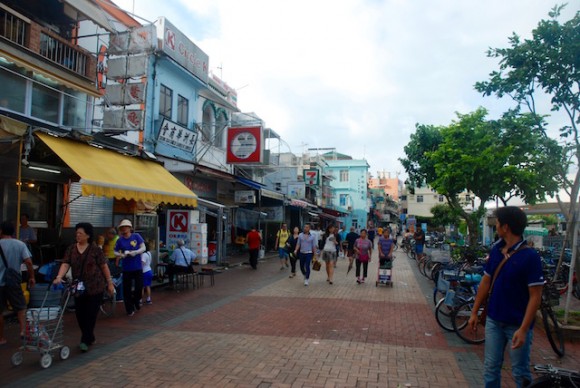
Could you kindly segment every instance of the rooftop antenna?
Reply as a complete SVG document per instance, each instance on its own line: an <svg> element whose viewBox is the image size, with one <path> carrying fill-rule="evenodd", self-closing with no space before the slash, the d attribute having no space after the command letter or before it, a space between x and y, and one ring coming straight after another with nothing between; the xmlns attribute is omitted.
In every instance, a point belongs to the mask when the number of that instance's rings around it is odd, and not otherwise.
<svg viewBox="0 0 580 388"><path fill-rule="evenodd" d="M216 68L220 70L220 79L224 80L223 79L223 63L219 63L221 64Z"/></svg>

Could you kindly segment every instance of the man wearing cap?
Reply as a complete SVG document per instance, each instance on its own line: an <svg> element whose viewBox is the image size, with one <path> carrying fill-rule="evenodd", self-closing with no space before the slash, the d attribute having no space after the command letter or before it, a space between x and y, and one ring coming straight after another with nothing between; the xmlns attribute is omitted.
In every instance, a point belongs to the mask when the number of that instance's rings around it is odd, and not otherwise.
<svg viewBox="0 0 580 388"><path fill-rule="evenodd" d="M130 220L124 218L118 226L119 236L114 249L117 260L117 265L122 258L123 282L123 291L125 308L128 316L133 316L135 312L140 309L140 302L143 285L141 254L147 250L143 238L137 233L132 233L132 224Z"/></svg>

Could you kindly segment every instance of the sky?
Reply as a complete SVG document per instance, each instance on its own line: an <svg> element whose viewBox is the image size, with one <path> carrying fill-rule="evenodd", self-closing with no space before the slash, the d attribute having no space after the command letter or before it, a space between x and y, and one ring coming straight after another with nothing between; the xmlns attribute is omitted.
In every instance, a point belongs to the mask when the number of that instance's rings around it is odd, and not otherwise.
<svg viewBox="0 0 580 388"><path fill-rule="evenodd" d="M284 141L270 144L274 151L301 153L311 148L333 148L356 159L366 159L374 176L380 171L406 175L398 159L404 156L404 149L417 124L448 125L456 116L456 112L467 113L483 106L490 110L489 118L495 118L513 104L490 97L483 97L473 89L474 82L486 80L490 72L497 69L497 60L485 57L489 47L508 47L508 37L514 32L528 38L541 19L546 19L554 3L544 0L493 0L481 1L459 0L292 0L113 0L122 8L152 22L163 15L210 56L210 71L238 90L238 107L244 112L256 112ZM572 0L563 13L561 21L569 20L580 7L578 0ZM546 105L544 112L551 113Z"/></svg>

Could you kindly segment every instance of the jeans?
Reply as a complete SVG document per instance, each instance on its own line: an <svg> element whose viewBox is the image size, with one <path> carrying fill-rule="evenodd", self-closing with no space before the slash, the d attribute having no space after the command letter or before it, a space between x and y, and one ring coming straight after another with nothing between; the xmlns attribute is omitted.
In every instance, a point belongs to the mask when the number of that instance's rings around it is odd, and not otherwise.
<svg viewBox="0 0 580 388"><path fill-rule="evenodd" d="M143 273L141 269L133 271L123 271L123 281L124 303L127 314L131 314L134 310L139 310L140 308L139 302L142 296L143 282ZM134 290L133 287L133 281L134 283Z"/></svg>
<svg viewBox="0 0 580 388"><path fill-rule="evenodd" d="M302 274L306 277L304 278L309 279L310 275L310 271L311 263L313 257L313 253L299 253L300 267Z"/></svg>
<svg viewBox="0 0 580 388"><path fill-rule="evenodd" d="M501 387L501 370L503 362L505 349L507 345L512 367L512 374L518 387L522 387L525 381L529 382L532 378L530 370L530 353L533 334L533 330L528 331L524 345L517 349L511 349L511 342L513 335L520 326L514 325L510 325L499 322L487 317L485 329L484 379L486 388Z"/></svg>
<svg viewBox="0 0 580 388"><path fill-rule="evenodd" d="M81 343L85 343L86 345L90 345L95 342L94 330L99 310L103 297L103 292L96 295L88 295L86 293L79 297L75 297L75 313L78 325L81 331Z"/></svg>

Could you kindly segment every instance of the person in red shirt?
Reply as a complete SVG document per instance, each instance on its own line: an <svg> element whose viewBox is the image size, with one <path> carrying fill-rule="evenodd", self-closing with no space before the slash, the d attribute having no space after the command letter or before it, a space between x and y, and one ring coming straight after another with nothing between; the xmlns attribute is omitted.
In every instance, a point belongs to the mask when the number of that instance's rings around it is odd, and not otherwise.
<svg viewBox="0 0 580 388"><path fill-rule="evenodd" d="M251 267L255 270L257 269L258 257L259 252L261 244L262 238L259 232L253 227L246 237L246 241L248 245L249 253L249 259Z"/></svg>

